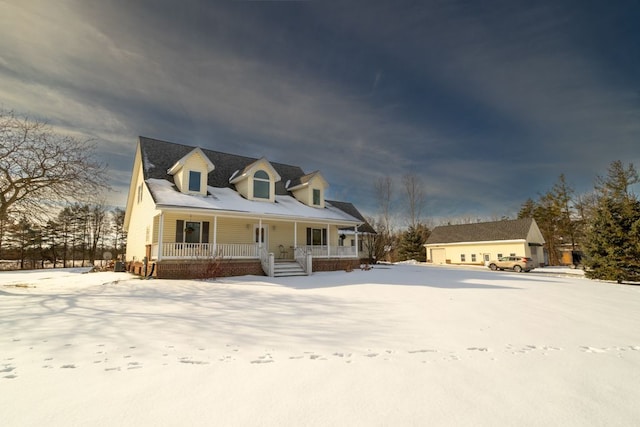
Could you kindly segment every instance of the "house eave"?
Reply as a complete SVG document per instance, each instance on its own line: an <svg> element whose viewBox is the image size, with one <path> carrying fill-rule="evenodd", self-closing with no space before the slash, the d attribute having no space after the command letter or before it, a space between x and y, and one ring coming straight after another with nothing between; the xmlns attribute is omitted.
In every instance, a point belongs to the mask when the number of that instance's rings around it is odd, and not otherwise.
<svg viewBox="0 0 640 427"><path fill-rule="evenodd" d="M521 243L526 243L526 239L512 239L508 240L501 240L479 241L453 242L443 243L427 243L423 245L424 247L445 246L458 246L467 245L490 244L498 244Z"/></svg>
<svg viewBox="0 0 640 427"><path fill-rule="evenodd" d="M237 210L221 209L215 209L200 207L188 207L176 205L160 204L156 204L156 210L158 213L167 212L191 214L195 211L204 214L209 214L220 217L247 218L281 221L289 221L323 223L335 225L346 225L359 226L363 224L361 220L338 219L318 217L311 217L254 212Z"/></svg>

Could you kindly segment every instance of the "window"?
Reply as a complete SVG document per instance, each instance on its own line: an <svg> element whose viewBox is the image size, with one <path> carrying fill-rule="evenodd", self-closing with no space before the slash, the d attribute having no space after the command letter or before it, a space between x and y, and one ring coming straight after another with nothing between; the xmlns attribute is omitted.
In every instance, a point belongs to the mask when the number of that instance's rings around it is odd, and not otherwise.
<svg viewBox="0 0 640 427"><path fill-rule="evenodd" d="M514 257L517 255L514 253L510 253L510 255L508 256Z"/></svg>
<svg viewBox="0 0 640 427"><path fill-rule="evenodd" d="M461 254L460 259L461 257L461 262L465 262L466 261L466 257L465 254Z"/></svg>
<svg viewBox="0 0 640 427"><path fill-rule="evenodd" d="M265 226L264 225L261 229L259 226L254 226L254 242L257 243L265 243L265 239L267 227Z"/></svg>
<svg viewBox="0 0 640 427"><path fill-rule="evenodd" d="M190 171L189 174L189 186L188 184L189 191L200 192L201 178L201 173L197 171Z"/></svg>
<svg viewBox="0 0 640 427"><path fill-rule="evenodd" d="M323 228L321 229L307 228L307 245L321 246L326 244L327 234L327 230Z"/></svg>
<svg viewBox="0 0 640 427"><path fill-rule="evenodd" d="M313 205L318 206L322 203L321 202L320 198L321 194L319 189L313 189Z"/></svg>
<svg viewBox="0 0 640 427"><path fill-rule="evenodd" d="M200 230L201 226L200 222L195 222L187 221L185 224L185 230L184 243L200 243Z"/></svg>
<svg viewBox="0 0 640 427"><path fill-rule="evenodd" d="M499 259L503 257L502 253L498 253L497 256L498 260Z"/></svg>
<svg viewBox="0 0 640 427"><path fill-rule="evenodd" d="M254 175L253 180L253 194L254 198L270 199L270 181L269 176L266 172L262 170L258 170Z"/></svg>
<svg viewBox="0 0 640 427"><path fill-rule="evenodd" d="M209 243L209 221L204 221L200 222L196 221L192 221L176 220L176 234L175 243Z"/></svg>
<svg viewBox="0 0 640 427"><path fill-rule="evenodd" d="M476 261L476 254L472 254L471 257L471 261L475 263Z"/></svg>
<svg viewBox="0 0 640 427"><path fill-rule="evenodd" d="M139 204L142 200L143 192L143 186L141 183L138 187L137 196L137 201Z"/></svg>

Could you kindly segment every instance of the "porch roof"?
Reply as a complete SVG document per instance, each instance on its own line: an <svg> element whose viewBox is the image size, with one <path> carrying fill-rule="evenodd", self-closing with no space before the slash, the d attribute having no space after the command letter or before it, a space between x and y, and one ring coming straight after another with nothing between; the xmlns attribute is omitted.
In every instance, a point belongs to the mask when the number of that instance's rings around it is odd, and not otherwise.
<svg viewBox="0 0 640 427"><path fill-rule="evenodd" d="M359 224L364 221L351 215L327 201L325 208L310 207L287 195L276 195L276 203L247 200L230 188L207 187L208 196L196 196L178 192L170 181L163 179L155 179L151 178L146 181L158 208L167 207L186 209L205 209L215 211L222 211L271 216L286 217L293 219L306 219Z"/></svg>

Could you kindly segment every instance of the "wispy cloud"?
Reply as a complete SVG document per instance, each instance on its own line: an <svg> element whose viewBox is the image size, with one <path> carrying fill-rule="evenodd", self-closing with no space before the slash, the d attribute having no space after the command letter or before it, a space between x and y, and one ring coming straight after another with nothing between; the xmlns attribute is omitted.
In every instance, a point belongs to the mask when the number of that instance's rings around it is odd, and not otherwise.
<svg viewBox="0 0 640 427"><path fill-rule="evenodd" d="M0 97L5 106L34 114L104 141L101 151L119 173L129 169L137 135L145 135L299 165L308 170L320 169L335 185L335 192L374 211L370 184L380 175L402 176L406 172L422 174L430 196L448 205L431 209L495 211L497 204L511 210L518 199L541 190L560 173L574 173L582 182L607 166L613 155L640 162L634 144L640 134L640 103L638 90L627 89L638 84L579 41L585 30L566 3L491 2L482 4L466 2L331 4L318 3L282 4L189 2L178 6L170 2L96 3L33 1L19 4L0 3ZM525 177L528 182L511 195L509 181Z"/></svg>

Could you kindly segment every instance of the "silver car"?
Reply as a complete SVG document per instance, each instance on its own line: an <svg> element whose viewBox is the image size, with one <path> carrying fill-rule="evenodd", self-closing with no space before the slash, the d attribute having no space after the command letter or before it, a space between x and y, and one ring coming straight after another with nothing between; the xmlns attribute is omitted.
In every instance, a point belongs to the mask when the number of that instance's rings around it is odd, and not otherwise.
<svg viewBox="0 0 640 427"><path fill-rule="evenodd" d="M501 257L495 260L489 262L488 267L492 270L512 270L515 272L528 272L534 269L535 267L532 259L527 257L521 256L509 256L505 257Z"/></svg>

